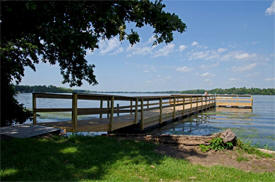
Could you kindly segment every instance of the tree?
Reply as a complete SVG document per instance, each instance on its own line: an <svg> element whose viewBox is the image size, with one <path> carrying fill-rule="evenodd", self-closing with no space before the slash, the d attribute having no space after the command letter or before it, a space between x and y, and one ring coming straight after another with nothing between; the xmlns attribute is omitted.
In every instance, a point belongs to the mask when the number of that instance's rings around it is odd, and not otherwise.
<svg viewBox="0 0 275 182"><path fill-rule="evenodd" d="M151 2L148 0L141 1L137 0L129 1L106 1L102 2L86 1L48 2L27 1L25 2L15 2L1 1L2 12L1 17L1 45L0 49L1 53L1 95L2 99L1 104L2 109L1 126L6 125L12 122L22 122L30 115L25 115L23 109L13 97L15 93L12 84L14 82L19 83L24 75L24 71L25 67L31 67L35 72L35 65L41 62L53 64L59 64L61 73L64 79L62 83L68 83L72 86L81 86L83 81L87 81L90 84L97 84L96 78L94 74L94 65L88 65L85 59L86 50L90 49L92 51L98 47L98 41L101 39L109 39L115 36L119 36L121 41L127 39L132 45L139 42L139 36L137 32L132 29L128 30L126 26L131 22L138 28L148 25L153 27L156 40L153 44L158 44L162 42L168 43L173 40L173 32L176 31L181 33L185 31L186 26L177 15L166 12L162 9L166 6L160 1ZM21 113L20 118L16 113Z"/></svg>

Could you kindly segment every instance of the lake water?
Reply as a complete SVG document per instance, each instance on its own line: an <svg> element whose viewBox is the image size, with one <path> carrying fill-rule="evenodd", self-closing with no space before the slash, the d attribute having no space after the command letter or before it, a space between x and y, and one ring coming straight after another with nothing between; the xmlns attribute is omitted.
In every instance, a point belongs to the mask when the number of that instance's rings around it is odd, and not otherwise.
<svg viewBox="0 0 275 182"><path fill-rule="evenodd" d="M149 133L174 134L201 135L207 135L224 130L225 129L230 128L235 132L237 136L243 140L262 147L266 146L271 149L275 150L275 96L253 96L254 101L253 104L253 109L241 109L219 108L213 109L169 124L161 128L155 129ZM53 99L37 99L37 106L42 108L51 107L62 107L67 108L71 106L71 101L67 100ZM37 122L46 121L66 120L71 117L71 113L61 113L55 114L51 113L41 114ZM28 108L32 108L32 97L30 93L17 94L17 100ZM98 107L99 102L91 101L79 101L79 107ZM122 94L131 96L138 95L158 95L156 94ZM122 101L122 102L115 103L121 106L130 104ZM164 94L157 94L159 95L166 95ZM90 117L89 115L84 117ZM114 94L117 95L122 95L120 94Z"/></svg>

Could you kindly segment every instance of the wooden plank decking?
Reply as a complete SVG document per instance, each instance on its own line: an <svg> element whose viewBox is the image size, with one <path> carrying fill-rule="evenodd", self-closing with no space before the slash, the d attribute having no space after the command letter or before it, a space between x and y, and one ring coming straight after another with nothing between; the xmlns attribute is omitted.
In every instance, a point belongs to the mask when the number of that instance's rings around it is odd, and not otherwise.
<svg viewBox="0 0 275 182"><path fill-rule="evenodd" d="M60 131L60 129L51 127L47 127L43 126L33 125L21 124L19 125L3 127L0 128L0 135L3 135L15 138L27 138L39 136L47 134L55 133L59 133Z"/></svg>

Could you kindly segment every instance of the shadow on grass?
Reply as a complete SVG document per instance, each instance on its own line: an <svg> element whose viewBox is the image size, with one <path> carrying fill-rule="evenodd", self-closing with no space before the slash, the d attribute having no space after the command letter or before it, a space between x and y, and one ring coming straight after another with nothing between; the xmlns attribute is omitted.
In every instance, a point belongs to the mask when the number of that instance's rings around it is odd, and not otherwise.
<svg viewBox="0 0 275 182"><path fill-rule="evenodd" d="M43 138L17 139L5 140L1 141L1 181L36 181L40 180L55 181L60 180L65 181L69 180L92 179L104 179L104 176L108 173L111 168L115 168L124 165L145 163L143 165L156 165L161 163L163 156L153 153L154 145L142 142L128 141L129 140L119 141L114 139L101 136L95 137L73 136L68 138L58 137L47 139Z"/></svg>

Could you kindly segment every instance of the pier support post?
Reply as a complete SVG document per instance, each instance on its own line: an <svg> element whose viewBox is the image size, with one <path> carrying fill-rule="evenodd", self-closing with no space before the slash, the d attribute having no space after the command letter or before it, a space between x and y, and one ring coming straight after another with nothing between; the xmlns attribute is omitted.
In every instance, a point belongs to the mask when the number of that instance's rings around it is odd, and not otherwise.
<svg viewBox="0 0 275 182"><path fill-rule="evenodd" d="M32 102L33 110L32 108L33 112L33 125L36 125L37 123L36 107L36 95L34 92L32 95Z"/></svg>
<svg viewBox="0 0 275 182"><path fill-rule="evenodd" d="M78 100L77 95L76 93L73 93L72 98L72 121L73 131L75 132L77 129L77 113L78 115L77 110L77 106L78 108L77 103L77 98Z"/></svg>
<svg viewBox="0 0 275 182"><path fill-rule="evenodd" d="M213 105L215 103L215 99L214 101L215 97L216 96L211 96L211 104Z"/></svg>
<svg viewBox="0 0 275 182"><path fill-rule="evenodd" d="M107 110L108 108L107 116L108 120L110 115L109 113L111 111L109 110L110 108L110 100L108 98L107 103Z"/></svg>
<svg viewBox="0 0 275 182"><path fill-rule="evenodd" d="M175 119L175 113L176 109L175 108L176 103L176 99L177 98L173 97L173 119Z"/></svg>
<svg viewBox="0 0 275 182"><path fill-rule="evenodd" d="M141 99L141 121L140 126L141 130L144 130L144 116L143 103L143 99Z"/></svg>
<svg viewBox="0 0 275 182"><path fill-rule="evenodd" d="M191 102L190 108L191 113L192 112L192 108L193 102L192 95L190 98L190 104Z"/></svg>
<svg viewBox="0 0 275 182"><path fill-rule="evenodd" d="M184 115L185 105L185 98L183 96L182 100L183 98L183 106L182 115Z"/></svg>
<svg viewBox="0 0 275 182"><path fill-rule="evenodd" d="M201 110L203 110L203 100L204 96L201 96Z"/></svg>
<svg viewBox="0 0 275 182"><path fill-rule="evenodd" d="M119 104L117 104L117 116L119 116L119 110L120 112L119 105Z"/></svg>
<svg viewBox="0 0 275 182"><path fill-rule="evenodd" d="M113 122L114 106L114 96L112 96L111 101L111 110L109 122L109 132L113 131L112 130Z"/></svg>
<svg viewBox="0 0 275 182"><path fill-rule="evenodd" d="M213 105L216 105L216 96L217 95L213 96Z"/></svg>
<svg viewBox="0 0 275 182"><path fill-rule="evenodd" d="M132 116L132 112L133 102L131 99L130 104L130 113Z"/></svg>
<svg viewBox="0 0 275 182"><path fill-rule="evenodd" d="M203 101L204 97L205 96L201 96L201 110L203 110L203 105L204 99Z"/></svg>
<svg viewBox="0 0 275 182"><path fill-rule="evenodd" d="M204 108L207 108L207 96L205 96L205 103L204 101L205 105Z"/></svg>
<svg viewBox="0 0 275 182"><path fill-rule="evenodd" d="M160 113L159 122L161 125L162 121L162 98L160 98L159 103Z"/></svg>
<svg viewBox="0 0 275 182"><path fill-rule="evenodd" d="M138 100L136 97L135 104L135 124L139 123L138 122Z"/></svg>
<svg viewBox="0 0 275 182"><path fill-rule="evenodd" d="M101 98L100 103L100 110L101 114L100 112L100 118L102 118L102 114L103 104L103 100Z"/></svg>
<svg viewBox="0 0 275 182"><path fill-rule="evenodd" d="M196 100L196 110L198 111L199 110L198 106L199 98L197 95Z"/></svg>
<svg viewBox="0 0 275 182"><path fill-rule="evenodd" d="M149 110L149 100L147 100L147 110Z"/></svg>

